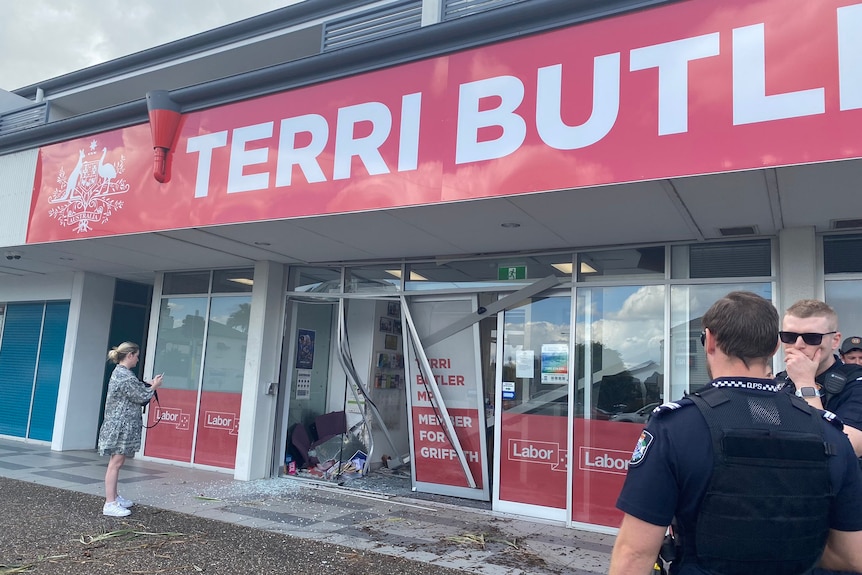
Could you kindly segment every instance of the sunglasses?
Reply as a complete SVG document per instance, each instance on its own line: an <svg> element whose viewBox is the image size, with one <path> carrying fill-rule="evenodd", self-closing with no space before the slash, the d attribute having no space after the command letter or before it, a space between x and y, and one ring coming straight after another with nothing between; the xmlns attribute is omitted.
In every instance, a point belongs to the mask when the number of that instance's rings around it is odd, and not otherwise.
<svg viewBox="0 0 862 575"><path fill-rule="evenodd" d="M801 336L806 345L820 345L824 336L837 333L836 331L832 331L824 333L801 333L785 331L779 331L779 337L782 343L787 344L795 344L797 340Z"/></svg>

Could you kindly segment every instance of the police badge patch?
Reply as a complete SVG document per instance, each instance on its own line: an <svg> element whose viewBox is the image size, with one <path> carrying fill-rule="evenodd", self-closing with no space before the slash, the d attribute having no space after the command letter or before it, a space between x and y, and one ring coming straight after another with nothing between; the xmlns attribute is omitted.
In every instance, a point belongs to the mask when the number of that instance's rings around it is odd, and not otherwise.
<svg viewBox="0 0 862 575"><path fill-rule="evenodd" d="M630 461L630 467L639 464L645 457L648 449L653 442L654 436L646 430L643 430L637 442Z"/></svg>

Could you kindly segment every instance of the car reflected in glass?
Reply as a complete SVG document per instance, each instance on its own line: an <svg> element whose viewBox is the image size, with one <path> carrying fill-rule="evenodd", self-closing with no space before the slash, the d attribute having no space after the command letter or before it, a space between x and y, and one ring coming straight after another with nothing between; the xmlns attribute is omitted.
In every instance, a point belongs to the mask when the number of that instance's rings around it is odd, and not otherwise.
<svg viewBox="0 0 862 575"><path fill-rule="evenodd" d="M638 423L646 423L650 415L655 408L661 404L658 402L654 402L644 406L641 408L633 412L623 413L618 413L610 416L609 420L612 421Z"/></svg>

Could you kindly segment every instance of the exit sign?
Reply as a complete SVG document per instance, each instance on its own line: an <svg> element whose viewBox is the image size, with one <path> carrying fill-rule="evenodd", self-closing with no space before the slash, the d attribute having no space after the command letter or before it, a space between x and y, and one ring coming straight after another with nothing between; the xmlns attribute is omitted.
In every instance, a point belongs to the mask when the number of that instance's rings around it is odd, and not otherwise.
<svg viewBox="0 0 862 575"><path fill-rule="evenodd" d="M511 266L507 267L498 267L498 280L522 280L527 278L526 273L526 266Z"/></svg>

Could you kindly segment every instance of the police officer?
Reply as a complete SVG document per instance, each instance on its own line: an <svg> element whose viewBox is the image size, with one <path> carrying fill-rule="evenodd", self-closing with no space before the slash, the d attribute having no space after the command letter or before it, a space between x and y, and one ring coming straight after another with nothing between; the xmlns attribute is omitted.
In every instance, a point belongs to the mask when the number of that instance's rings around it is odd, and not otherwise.
<svg viewBox="0 0 862 575"><path fill-rule="evenodd" d="M844 424L844 431L849 438L858 456L862 456L862 366L843 363L834 353L841 341L841 335L838 331L838 318L834 310L824 302L814 299L804 299L796 302L786 310L779 335L784 347L786 371L778 374L775 378L786 386L786 390L801 397L812 406L818 409L826 409L836 414Z"/></svg>
<svg viewBox="0 0 862 575"><path fill-rule="evenodd" d="M862 571L862 479L853 450L833 415L810 408L804 401L780 390L775 381L766 377L771 370L771 358L778 349L778 313L770 302L751 292L733 292L716 302L702 317L702 340L712 381L696 393L657 408L635 447L617 507L625 513L611 557L610 575L647 575L652 568L668 527L673 519L680 556L671 565L671 574L780 575L805 573L816 564L831 570Z"/></svg>
<svg viewBox="0 0 862 575"><path fill-rule="evenodd" d="M846 364L851 364L862 365L862 337L856 336L851 336L844 340L839 350L842 361Z"/></svg>

